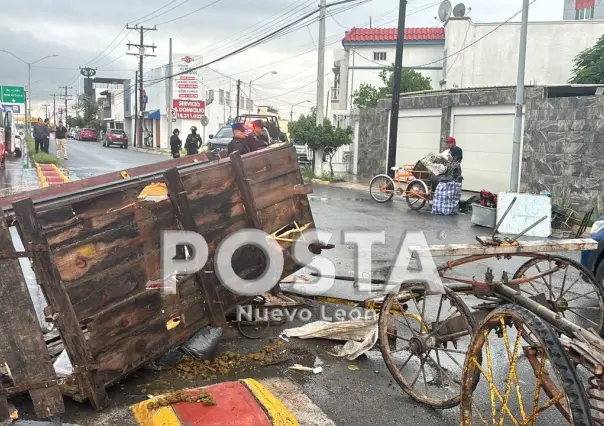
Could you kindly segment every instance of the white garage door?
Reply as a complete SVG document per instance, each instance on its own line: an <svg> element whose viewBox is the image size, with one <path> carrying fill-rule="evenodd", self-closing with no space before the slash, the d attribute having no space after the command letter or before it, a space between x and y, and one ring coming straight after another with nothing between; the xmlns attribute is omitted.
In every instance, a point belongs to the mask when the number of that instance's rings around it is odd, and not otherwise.
<svg viewBox="0 0 604 426"><path fill-rule="evenodd" d="M439 112L439 116L418 116L400 117L398 125L397 152L396 158L397 166L409 164L414 164L430 153L440 153L440 141L441 117Z"/></svg>
<svg viewBox="0 0 604 426"><path fill-rule="evenodd" d="M453 109L453 134L457 141L458 146L463 150L462 170L464 179L462 188L466 190L475 191L487 190L494 193L509 190L512 155L514 117L513 113L509 114L494 114L456 115L456 109Z"/></svg>

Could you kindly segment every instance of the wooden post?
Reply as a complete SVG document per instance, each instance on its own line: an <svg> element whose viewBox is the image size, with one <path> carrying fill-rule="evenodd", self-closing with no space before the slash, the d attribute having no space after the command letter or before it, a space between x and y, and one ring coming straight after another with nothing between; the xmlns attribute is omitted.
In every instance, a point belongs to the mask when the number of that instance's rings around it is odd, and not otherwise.
<svg viewBox="0 0 604 426"><path fill-rule="evenodd" d="M18 258L0 260L0 331L0 363L8 365L14 386L26 386L56 379L56 375L35 310ZM65 411L62 394L58 386L53 386L45 389L28 389L33 403L36 415L41 419L61 414ZM0 246L5 250L13 249L13 244L2 209L0 207ZM0 421L4 420L8 412L8 406L6 396L1 394L3 388L0 384Z"/></svg>
<svg viewBox="0 0 604 426"><path fill-rule="evenodd" d="M251 187L246 177L245 170L240 152L236 151L230 154L230 156L233 172L245 209L248 220L248 225L257 229L263 230L262 222L258 215L255 202L252 193ZM280 287L278 283L271 289L271 294L275 296L280 294Z"/></svg>
<svg viewBox="0 0 604 426"><path fill-rule="evenodd" d="M164 174L164 178L169 192L169 196L174 208L177 217L184 231L189 231L198 232L198 230L183 183L177 168L168 169ZM202 287L210 315L211 324L216 327L223 327L227 325L226 319L220 298L213 279L206 275L205 268L195 274Z"/></svg>
<svg viewBox="0 0 604 426"><path fill-rule="evenodd" d="M33 267L38 283L41 287L48 303L48 309L53 318L73 367L78 385L89 398L94 409L99 411L108 405L108 397L100 374L92 370L94 361L87 344L69 297L61 280L61 276L50 250L49 251L34 252ZM39 245L48 247L48 240L44 235L35 210L32 199L26 199L13 204L14 211L21 233L24 245Z"/></svg>

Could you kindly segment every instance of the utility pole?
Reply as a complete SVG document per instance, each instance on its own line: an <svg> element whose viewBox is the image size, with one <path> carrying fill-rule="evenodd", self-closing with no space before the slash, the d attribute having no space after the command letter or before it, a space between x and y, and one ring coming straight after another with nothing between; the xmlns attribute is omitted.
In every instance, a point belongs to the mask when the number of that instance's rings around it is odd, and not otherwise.
<svg viewBox="0 0 604 426"><path fill-rule="evenodd" d="M319 125L323 124L324 114L323 106L324 92L325 68L325 34L326 4L326 0L320 0L319 36L318 55L317 87L317 101L316 108L317 106L316 124Z"/></svg>
<svg viewBox="0 0 604 426"><path fill-rule="evenodd" d="M135 123L133 135L133 146L136 146L137 141L138 125L138 98L139 97L135 96ZM138 91L138 71L135 71L135 95Z"/></svg>
<svg viewBox="0 0 604 426"><path fill-rule="evenodd" d="M168 103L166 111L168 122L168 135L167 140L169 141L172 135L173 129L173 121L172 117L173 105L173 70L173 66L172 37L169 40L169 62L168 73L169 77L168 82L169 86L168 91Z"/></svg>
<svg viewBox="0 0 604 426"><path fill-rule="evenodd" d="M52 115L53 117L54 123L56 126L56 96L58 96L57 94L53 94L49 96L52 96L53 98L53 111Z"/></svg>
<svg viewBox="0 0 604 426"><path fill-rule="evenodd" d="M236 116L239 116L240 106L240 96L241 84L241 80L238 79L237 82L237 94L236 92L237 99Z"/></svg>
<svg viewBox="0 0 604 426"><path fill-rule="evenodd" d="M394 80L392 98L392 103L390 121L390 127L387 162L387 174L393 177L395 172L391 169L396 166L396 157L397 145L399 104L400 100L400 90L402 71L404 35L405 25L407 0L400 0L399 9L397 43L395 58Z"/></svg>
<svg viewBox="0 0 604 426"><path fill-rule="evenodd" d="M523 120L523 115L525 75L525 68L526 52L528 24L529 4L529 0L523 0L523 4L521 28L519 54L515 114L513 141L512 166L510 177L510 192L518 192L519 188L521 147Z"/></svg>
<svg viewBox="0 0 604 426"><path fill-rule="evenodd" d="M45 108L45 117L46 119L50 118L48 116L48 107L50 107L50 105L48 104L44 104L41 106Z"/></svg>
<svg viewBox="0 0 604 426"><path fill-rule="evenodd" d="M316 106L317 110L316 115L316 125L322 125L324 120L324 112L323 107L325 72L325 34L326 30L325 26L326 14L326 0L320 0L319 31L317 82L317 93ZM323 157L323 153L320 149L316 151L313 151L312 164L312 169L315 175L320 175L322 171Z"/></svg>
<svg viewBox="0 0 604 426"><path fill-rule="evenodd" d="M155 55L145 53L145 48L151 48L154 52L157 46L153 45L144 45L144 31L156 31L156 25L152 28L146 28L140 25L136 25L134 28L127 25L127 29L132 30L136 30L140 32L140 44L135 44L127 43L128 49L135 47L140 51L137 53L126 53L129 55L139 56L139 69L138 73L139 87L138 86L139 95L138 99L139 103L138 107L140 112L140 118L138 121L138 125L137 132L140 132L139 146L142 146L142 130L143 112L145 108L144 99L143 70L143 61L145 57L154 57ZM137 110L137 116L139 113Z"/></svg>
<svg viewBox="0 0 604 426"><path fill-rule="evenodd" d="M60 86L60 89L64 89L64 95L61 95L61 98L64 100L65 104L65 120L64 125L67 126L68 124L68 114L67 110L68 106L68 100L72 99L70 94L68 94L68 89L72 89L72 87L70 86Z"/></svg>

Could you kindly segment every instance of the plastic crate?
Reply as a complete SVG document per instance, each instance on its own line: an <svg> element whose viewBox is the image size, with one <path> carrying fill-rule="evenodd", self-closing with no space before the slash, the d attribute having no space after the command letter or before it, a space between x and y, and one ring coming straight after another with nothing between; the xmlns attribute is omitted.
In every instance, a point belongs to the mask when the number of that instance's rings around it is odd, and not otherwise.
<svg viewBox="0 0 604 426"><path fill-rule="evenodd" d="M472 204L472 212L471 223L477 225L485 227L494 228L496 225L496 219L497 209L495 208L485 207L479 204Z"/></svg>

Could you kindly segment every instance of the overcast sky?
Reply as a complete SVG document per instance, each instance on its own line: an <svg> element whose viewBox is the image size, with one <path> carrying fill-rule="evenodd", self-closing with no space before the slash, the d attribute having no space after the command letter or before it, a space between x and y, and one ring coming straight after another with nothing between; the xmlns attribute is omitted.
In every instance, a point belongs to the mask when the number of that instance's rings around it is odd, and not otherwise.
<svg viewBox="0 0 604 426"><path fill-rule="evenodd" d="M137 62L137 57L125 55L127 42L138 43L138 36L123 29L127 22L133 25L139 23L147 27L157 24L157 30L145 34L145 44L157 44L156 57L147 59L146 68L155 67L168 62L168 38L173 37L173 52L204 55L204 61L212 60L268 33L316 8L317 0L105 0L101 3L88 0L18 0L0 8L0 49L8 50L29 63L54 53L60 57L46 59L32 66L32 85L34 116L40 114L39 105L48 102L52 93L58 93L59 86L68 85L78 89L77 67L87 65L99 68L97 76L124 78L133 78ZM278 71L276 75L268 75L254 85L256 99L262 98L262 103L276 105L285 116L293 104L311 99L306 108L315 105L318 25L314 22L291 33L220 62L213 66L225 74L248 81L272 70ZM367 27L371 15L374 27L396 27L399 0L372 0L356 6L346 5L330 8L327 21L326 73L332 66L333 49L339 47L345 30L351 27ZM466 0L465 5L472 8L470 15L475 22L504 21L521 9L523 0ZM435 19L439 2L432 0L409 0L407 27L442 25ZM0 51L0 85L27 85L27 65ZM531 7L530 20L562 20L563 0L537 0ZM305 112L305 107L296 107L296 114Z"/></svg>

